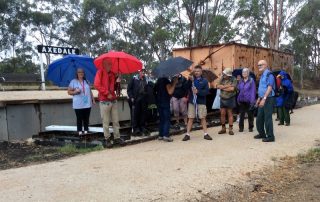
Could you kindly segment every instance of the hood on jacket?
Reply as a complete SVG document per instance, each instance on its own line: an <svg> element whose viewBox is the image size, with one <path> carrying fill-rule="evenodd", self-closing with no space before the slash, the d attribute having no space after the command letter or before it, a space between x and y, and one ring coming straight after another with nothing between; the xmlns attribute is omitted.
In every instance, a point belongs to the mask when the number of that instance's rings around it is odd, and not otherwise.
<svg viewBox="0 0 320 202"><path fill-rule="evenodd" d="M279 75L283 78L281 79L288 79L288 73L284 71L280 71Z"/></svg>

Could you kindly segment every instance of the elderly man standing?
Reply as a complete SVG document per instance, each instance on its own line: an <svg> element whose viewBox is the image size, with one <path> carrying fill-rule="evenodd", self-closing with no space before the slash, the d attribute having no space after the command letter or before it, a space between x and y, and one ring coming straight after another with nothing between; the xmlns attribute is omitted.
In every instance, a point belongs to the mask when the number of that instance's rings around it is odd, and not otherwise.
<svg viewBox="0 0 320 202"><path fill-rule="evenodd" d="M260 60L258 63L258 68L260 72L262 72L260 79L258 91L258 98L256 102L256 106L258 107L258 113L257 117L256 122L257 129L259 133L259 134L253 137L256 139L262 139L263 142L274 142L275 140L273 129L272 115L273 111L274 99L275 91L274 93L275 85L275 81L274 76L273 76L271 71L269 70L267 62L264 60Z"/></svg>
<svg viewBox="0 0 320 202"><path fill-rule="evenodd" d="M116 89L115 88L115 83L120 81L116 76L111 70L112 65L111 61L105 60L102 63L103 68L99 69L96 74L94 82L94 87L98 90L99 94L98 93L98 98L100 102L100 111L103 123L103 127L105 139L105 146L110 149L112 146L109 129L110 120L112 121L113 125L114 144L124 145L124 140L121 139L119 129L120 129L117 102L117 97L115 93Z"/></svg>
<svg viewBox="0 0 320 202"><path fill-rule="evenodd" d="M222 77L218 83L217 88L221 90L220 97L220 105L221 119L222 129L217 133L220 134L225 134L226 132L226 115L228 115L229 133L229 135L234 135L233 128L233 110L236 106L236 92L237 82L236 78L232 76L232 69L230 68L226 68L222 73Z"/></svg>

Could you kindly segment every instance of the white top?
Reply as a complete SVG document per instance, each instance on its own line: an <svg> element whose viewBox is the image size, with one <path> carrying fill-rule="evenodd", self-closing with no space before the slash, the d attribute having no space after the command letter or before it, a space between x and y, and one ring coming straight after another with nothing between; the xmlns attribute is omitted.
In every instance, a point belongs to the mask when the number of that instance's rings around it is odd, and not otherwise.
<svg viewBox="0 0 320 202"><path fill-rule="evenodd" d="M80 94L74 95L73 96L73 109L80 109L87 108L91 108L92 104L91 91L89 83L86 81L81 82L77 79L73 79L70 83L69 86L70 88L75 89L80 89Z"/></svg>

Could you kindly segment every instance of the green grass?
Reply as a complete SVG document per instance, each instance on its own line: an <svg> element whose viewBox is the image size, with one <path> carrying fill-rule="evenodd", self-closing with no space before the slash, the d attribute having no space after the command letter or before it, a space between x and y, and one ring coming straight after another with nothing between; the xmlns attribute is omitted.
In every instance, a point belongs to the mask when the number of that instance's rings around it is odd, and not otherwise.
<svg viewBox="0 0 320 202"><path fill-rule="evenodd" d="M95 151L103 150L104 149L102 145L99 145L95 147L85 148L78 148L74 145L70 144L68 144L62 147L58 148L58 151L64 154L83 154Z"/></svg>
<svg viewBox="0 0 320 202"><path fill-rule="evenodd" d="M313 148L315 149L311 149L305 154L299 154L297 158L300 163L313 163L319 161L320 161L320 148Z"/></svg>

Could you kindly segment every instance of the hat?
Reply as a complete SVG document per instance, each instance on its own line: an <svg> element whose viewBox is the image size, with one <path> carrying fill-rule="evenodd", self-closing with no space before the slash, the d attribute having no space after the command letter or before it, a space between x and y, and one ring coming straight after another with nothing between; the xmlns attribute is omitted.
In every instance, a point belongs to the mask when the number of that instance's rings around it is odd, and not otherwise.
<svg viewBox="0 0 320 202"><path fill-rule="evenodd" d="M223 72L224 75L229 76L231 77L232 75L232 69L230 68L226 68Z"/></svg>

